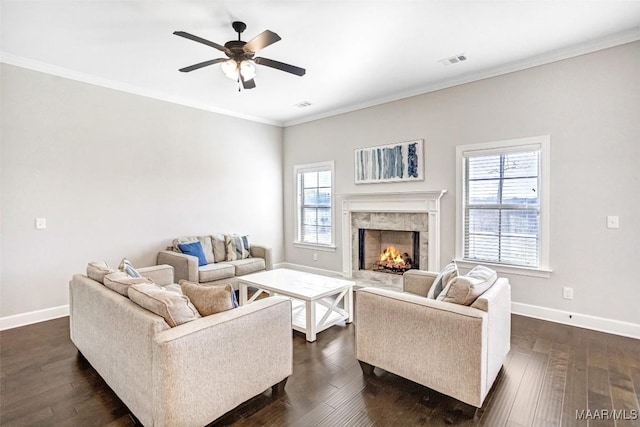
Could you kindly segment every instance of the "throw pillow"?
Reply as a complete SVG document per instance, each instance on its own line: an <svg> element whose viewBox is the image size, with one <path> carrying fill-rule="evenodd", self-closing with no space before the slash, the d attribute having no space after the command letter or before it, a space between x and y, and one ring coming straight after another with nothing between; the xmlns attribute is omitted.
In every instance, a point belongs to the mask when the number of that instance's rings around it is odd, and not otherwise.
<svg viewBox="0 0 640 427"><path fill-rule="evenodd" d="M442 270L434 281L427 294L427 298L431 299L435 299L441 294L443 290L450 282L454 278L458 276L458 270L455 261L453 261L446 265Z"/></svg>
<svg viewBox="0 0 640 427"><path fill-rule="evenodd" d="M132 265L128 260L127 258L123 258L119 266L119 270L122 271L126 272L130 277L141 277L141 275Z"/></svg>
<svg viewBox="0 0 640 427"><path fill-rule="evenodd" d="M203 252L207 260L208 265L216 261L216 257L214 255L213 246L211 236L185 236L175 239L173 242L176 251L181 252L179 248L179 244L190 243L198 241L201 243ZM224 256L222 256L219 260L224 260Z"/></svg>
<svg viewBox="0 0 640 427"><path fill-rule="evenodd" d="M203 250L202 245L199 241L188 243L179 243L178 246L181 252L185 254L194 256L198 258L198 265L201 266L208 265L207 260Z"/></svg>
<svg viewBox="0 0 640 427"><path fill-rule="evenodd" d="M98 262L92 262L88 263L87 268L87 275L89 278L102 284L104 284L104 279L105 275L109 274L115 271L114 269L110 268L108 264L102 260Z"/></svg>
<svg viewBox="0 0 640 427"><path fill-rule="evenodd" d="M476 266L464 276L457 277L452 280L443 301L469 306L481 295L493 285L497 279L497 273L493 270L483 266Z"/></svg>
<svg viewBox="0 0 640 427"><path fill-rule="evenodd" d="M128 289L131 285L143 283L153 283L150 279L143 277L131 277L126 273L121 271L118 271L105 275L104 280L104 285L108 288L128 298Z"/></svg>
<svg viewBox="0 0 640 427"><path fill-rule="evenodd" d="M205 286L192 282L184 280L180 280L180 285L183 294L187 296L198 311L201 316L207 316L235 308L233 302L233 297L235 294L233 288L230 284L219 286Z"/></svg>
<svg viewBox="0 0 640 427"><path fill-rule="evenodd" d="M225 238L224 234L214 234L211 236L212 240L214 256L217 262L226 260L226 251Z"/></svg>
<svg viewBox="0 0 640 427"><path fill-rule="evenodd" d="M232 261L241 259L245 259L250 257L250 247L247 235L243 236L237 235L225 235L226 257L226 261Z"/></svg>
<svg viewBox="0 0 640 427"><path fill-rule="evenodd" d="M165 289L153 283L145 283L132 285L128 288L128 295L131 301L152 312L164 318L169 326L174 327L201 317L200 315L187 296Z"/></svg>

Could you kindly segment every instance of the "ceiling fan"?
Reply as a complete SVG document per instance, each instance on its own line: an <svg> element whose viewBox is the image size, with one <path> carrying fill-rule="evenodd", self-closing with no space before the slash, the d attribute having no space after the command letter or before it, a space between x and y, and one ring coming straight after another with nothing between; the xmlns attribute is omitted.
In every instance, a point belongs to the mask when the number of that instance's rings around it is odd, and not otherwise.
<svg viewBox="0 0 640 427"><path fill-rule="evenodd" d="M223 46L183 31L175 31L173 34L207 45L225 53L228 58L219 58L206 61L180 69L181 72L188 72L222 62L221 68L225 75L241 84L244 89L251 89L256 87L254 80L255 72L255 64L266 66L300 76L305 75L306 69L262 57L253 57L258 51L280 40L280 36L272 31L266 30L248 42L241 41L241 34L246 28L246 23L237 21L232 23L232 27L238 34L238 40L227 41Z"/></svg>

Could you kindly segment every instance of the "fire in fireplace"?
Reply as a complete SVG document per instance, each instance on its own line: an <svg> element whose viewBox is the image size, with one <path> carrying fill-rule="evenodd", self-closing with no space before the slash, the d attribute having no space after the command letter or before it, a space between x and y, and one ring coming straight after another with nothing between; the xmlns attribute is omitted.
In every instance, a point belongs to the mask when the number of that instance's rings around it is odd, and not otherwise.
<svg viewBox="0 0 640 427"><path fill-rule="evenodd" d="M410 269L415 269L419 268L419 233L414 231L385 230L367 229L359 229L359 270L366 270L387 273L401 274Z"/></svg>
<svg viewBox="0 0 640 427"><path fill-rule="evenodd" d="M410 269L413 268L413 261L407 252L401 253L393 246L389 246L383 251L375 265L374 270L401 274Z"/></svg>

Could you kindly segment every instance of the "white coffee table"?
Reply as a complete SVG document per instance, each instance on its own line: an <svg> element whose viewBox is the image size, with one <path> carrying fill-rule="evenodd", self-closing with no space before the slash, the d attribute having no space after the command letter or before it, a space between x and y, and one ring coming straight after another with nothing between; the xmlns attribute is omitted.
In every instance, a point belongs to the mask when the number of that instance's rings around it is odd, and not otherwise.
<svg viewBox="0 0 640 427"><path fill-rule="evenodd" d="M263 292L287 296L292 298L292 325L293 329L306 334L307 341L312 342L316 340L316 334L342 321L350 324L353 319L353 290L354 282L347 280L281 268L247 275L239 277L240 303L242 305L252 302ZM259 289L249 300L247 290L249 286ZM342 307L338 306L343 301Z"/></svg>

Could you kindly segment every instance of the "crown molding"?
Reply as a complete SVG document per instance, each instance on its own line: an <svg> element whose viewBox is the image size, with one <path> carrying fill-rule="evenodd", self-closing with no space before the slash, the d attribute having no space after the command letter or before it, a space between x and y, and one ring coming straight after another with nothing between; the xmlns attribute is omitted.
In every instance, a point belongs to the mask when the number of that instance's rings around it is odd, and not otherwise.
<svg viewBox="0 0 640 427"><path fill-rule="evenodd" d="M171 96L163 93L116 81L107 79L42 62L37 61L4 52L0 52L0 62L7 64L64 78L107 88L123 92L141 96L210 112L274 126L282 127L283 123L281 122L244 114L228 110L216 108L188 100L184 98Z"/></svg>
<svg viewBox="0 0 640 427"><path fill-rule="evenodd" d="M425 86L412 90L364 102L302 118L284 122L283 127L288 127L351 112L436 91L464 84L499 76L567 59L625 44L640 40L640 27L623 32L601 39L593 40L515 62L502 66L452 79L443 80L432 85Z"/></svg>

